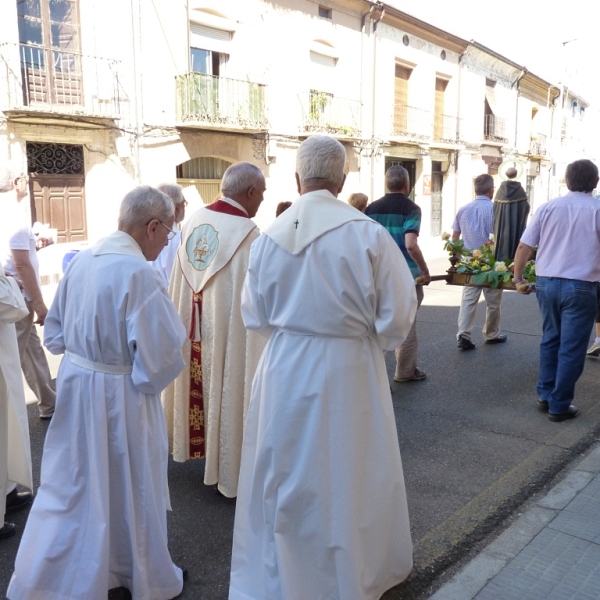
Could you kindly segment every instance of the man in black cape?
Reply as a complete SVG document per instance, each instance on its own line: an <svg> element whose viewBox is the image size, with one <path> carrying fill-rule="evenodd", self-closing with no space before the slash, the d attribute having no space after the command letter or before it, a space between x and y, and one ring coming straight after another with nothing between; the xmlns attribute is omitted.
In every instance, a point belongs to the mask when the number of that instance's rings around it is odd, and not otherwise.
<svg viewBox="0 0 600 600"><path fill-rule="evenodd" d="M522 234L525 229L530 208L525 191L520 183L514 179L517 175L517 170L513 167L506 169L507 180L501 183L496 193L493 204L494 214L494 221L493 230L495 241L495 256L497 260L513 259Z"/></svg>

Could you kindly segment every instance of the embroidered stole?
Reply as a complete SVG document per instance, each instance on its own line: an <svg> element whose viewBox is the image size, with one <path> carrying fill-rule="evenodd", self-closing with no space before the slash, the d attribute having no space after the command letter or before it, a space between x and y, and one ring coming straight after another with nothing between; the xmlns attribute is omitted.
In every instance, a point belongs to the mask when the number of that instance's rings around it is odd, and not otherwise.
<svg viewBox="0 0 600 600"><path fill-rule="evenodd" d="M203 459L206 455L206 426L202 366L202 344L201 333L203 288L211 277L227 264L239 246L255 226L244 212L224 201L219 200L205 208L214 212L248 219L234 241L235 247L224 248L223 253L217 253L220 243L218 231L210 224L206 225L207 218L199 220L205 222L195 227L199 219L193 219L186 227L182 237L182 243L178 252L178 258L184 277L192 290L192 314L189 335L191 341L190 358L189 402L189 458L194 459ZM205 276L197 281L195 270L204 272Z"/></svg>

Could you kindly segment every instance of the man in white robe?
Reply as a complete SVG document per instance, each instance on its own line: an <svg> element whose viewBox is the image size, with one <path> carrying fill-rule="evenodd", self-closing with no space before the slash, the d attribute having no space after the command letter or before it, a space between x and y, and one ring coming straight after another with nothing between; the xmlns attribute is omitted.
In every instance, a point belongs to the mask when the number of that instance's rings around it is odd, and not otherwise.
<svg viewBox="0 0 600 600"><path fill-rule="evenodd" d="M27 496L27 504L30 500L32 492L16 492L16 483L33 490L30 442L26 404L21 372L17 338L14 323L28 315L29 311L14 279L6 276L0 265L0 491L0 514L4 515L11 508L7 501L12 497ZM0 531L0 539L11 536L15 533L15 525L4 521ZM10 489L8 498L5 491Z"/></svg>
<svg viewBox="0 0 600 600"><path fill-rule="evenodd" d="M14 324L28 316L29 311L15 279L6 276L0 264L0 515L26 505L31 501L31 491L17 491L16 486L18 484L33 489L30 442L27 412L16 331ZM0 164L0 212L4 207L5 197L13 192L13 180L11 171L6 165ZM0 539L12 536L15 532L15 525L3 520L0 529ZM0 237L4 236L4 228L0 224Z"/></svg>
<svg viewBox="0 0 600 600"><path fill-rule="evenodd" d="M167 246L162 250L156 260L151 263L161 277L166 289L168 289L171 275L181 240L181 235L180 224L185 217L185 210L187 203L184 197L182 185L174 184L161 184L156 187L169 197L173 203L174 207L174 224L173 228L174 236Z"/></svg>
<svg viewBox="0 0 600 600"><path fill-rule="evenodd" d="M255 377L245 430L234 533L229 600L378 600L386 590L407 578L412 566L412 547L401 459L383 351L397 348L407 336L418 307L413 278L400 250L384 227L337 198L344 181L345 150L341 144L328 136L311 136L298 149L296 175L300 196L253 245L241 302L245 326L269 338Z"/></svg>
<svg viewBox="0 0 600 600"><path fill-rule="evenodd" d="M45 346L54 354L65 354L59 370L56 411L48 429L42 462L41 484L32 507L15 562L15 570L6 596L11 600L106 600L109 588L128 587L134 600L167 600L179 595L183 586L183 571L172 562L167 545L166 511L170 508L167 481L168 446L160 393L183 368L181 348L186 332L159 278L149 263L168 242L173 222L173 206L169 198L154 188L143 186L128 192L121 205L118 231L75 256L59 286L45 323Z"/></svg>
<svg viewBox="0 0 600 600"><path fill-rule="evenodd" d="M171 280L170 295L189 333L183 352L186 364L181 374L164 392L163 399L171 450L175 461L183 462L189 459L205 459L204 484L217 486L218 491L226 497L233 497L237 495L243 428L254 373L265 343L262 337L245 329L240 312L241 291L247 267L251 244L259 235L258 229L252 221L262 201L266 187L263 172L251 163L241 162L228 168L222 179L220 199L194 213L186 223Z"/></svg>

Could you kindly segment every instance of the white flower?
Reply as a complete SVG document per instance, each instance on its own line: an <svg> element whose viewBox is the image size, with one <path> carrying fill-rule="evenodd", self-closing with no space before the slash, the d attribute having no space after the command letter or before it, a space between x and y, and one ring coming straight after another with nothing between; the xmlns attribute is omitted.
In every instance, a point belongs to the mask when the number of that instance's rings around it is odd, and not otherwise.
<svg viewBox="0 0 600 600"><path fill-rule="evenodd" d="M441 234L441 239L445 241L448 241L450 238L451 237L449 233L445 232Z"/></svg>
<svg viewBox="0 0 600 600"><path fill-rule="evenodd" d="M508 269L505 263L501 262L500 262L495 265L494 270L500 272L507 272Z"/></svg>
<svg viewBox="0 0 600 600"><path fill-rule="evenodd" d="M489 240L494 241L495 241L495 237L493 233L490 233L489 236Z"/></svg>

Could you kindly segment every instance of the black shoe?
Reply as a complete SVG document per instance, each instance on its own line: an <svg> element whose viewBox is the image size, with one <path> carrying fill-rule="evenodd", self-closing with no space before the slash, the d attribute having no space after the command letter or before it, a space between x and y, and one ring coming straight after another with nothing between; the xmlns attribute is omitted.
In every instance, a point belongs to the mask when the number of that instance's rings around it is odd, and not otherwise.
<svg viewBox="0 0 600 600"><path fill-rule="evenodd" d="M505 334L500 334L500 335L494 338L489 339L484 342L487 344L498 344L503 343L507 341L507 335Z"/></svg>
<svg viewBox="0 0 600 600"><path fill-rule="evenodd" d="M108 591L108 600L131 600L132 598L131 592L127 588L123 587L113 588Z"/></svg>
<svg viewBox="0 0 600 600"><path fill-rule="evenodd" d="M17 492L16 488L6 495L6 512L13 512L18 510L28 505L32 500L32 493L28 491L21 492Z"/></svg>
<svg viewBox="0 0 600 600"><path fill-rule="evenodd" d="M549 408L549 405L547 401L540 398L537 402L537 408L542 412L548 412Z"/></svg>
<svg viewBox="0 0 600 600"><path fill-rule="evenodd" d="M2 528L0 528L0 539L7 538L12 536L15 534L16 528L14 524L8 522L4 522Z"/></svg>
<svg viewBox="0 0 600 600"><path fill-rule="evenodd" d="M575 405L570 405L566 412L558 414L549 413L548 417L550 421L557 422L561 422L566 420L575 418L578 414L578 409Z"/></svg>
<svg viewBox="0 0 600 600"><path fill-rule="evenodd" d="M178 566L182 571L183 579L184 582L187 581L188 577L188 572L186 567ZM183 589L182 591L179 595L172 599L170 600L175 600L178 598L180 598L183 592Z"/></svg>
<svg viewBox="0 0 600 600"><path fill-rule="evenodd" d="M460 335L457 342L457 347L460 349L464 350L468 350L475 349L475 344L469 339L465 336L464 335Z"/></svg>

